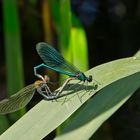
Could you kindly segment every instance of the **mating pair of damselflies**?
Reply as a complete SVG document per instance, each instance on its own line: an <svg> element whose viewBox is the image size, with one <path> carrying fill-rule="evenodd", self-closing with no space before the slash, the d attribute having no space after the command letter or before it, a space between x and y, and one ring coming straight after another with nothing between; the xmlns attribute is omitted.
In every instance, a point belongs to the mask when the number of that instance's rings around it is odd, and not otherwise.
<svg viewBox="0 0 140 140"><path fill-rule="evenodd" d="M34 68L34 72L35 76L36 76L42 80L37 81L33 84L29 85L22 89L18 92L9 98L4 100L0 101L0 114L4 114L16 111L22 108L28 104L28 103L32 98L36 90L39 94L40 94L47 100L51 100L59 98L60 95L65 86L72 80L79 80L85 82L85 81L90 82L92 81L92 76L87 77L84 73L80 71L74 66L62 57L63 56L52 47L48 44L43 42L36 44L36 48L39 55L45 63L39 65L35 67ZM44 77L37 73L37 69L42 68L40 67L44 67L53 70L62 74L68 75L69 77L58 92L55 94L52 93L47 84L49 81L49 77L47 76Z"/></svg>

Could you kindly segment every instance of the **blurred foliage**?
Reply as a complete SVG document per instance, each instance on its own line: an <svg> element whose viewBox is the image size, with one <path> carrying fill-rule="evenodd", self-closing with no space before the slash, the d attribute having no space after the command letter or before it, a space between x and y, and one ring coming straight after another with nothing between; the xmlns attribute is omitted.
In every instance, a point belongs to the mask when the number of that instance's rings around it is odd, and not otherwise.
<svg viewBox="0 0 140 140"><path fill-rule="evenodd" d="M4 33L4 39L6 62L7 80L7 84L8 94L9 96L16 92L23 87L24 83L23 73L22 54L21 45L20 34L20 30L18 14L18 6L16 1L11 1L7 0L2 2L3 6L2 4L3 9L3 13ZM12 122L12 123L21 117L22 113L23 115L25 111L23 110L18 113L14 113L13 115L10 115L10 122ZM3 126L7 126L7 122L5 121L3 121L3 125ZM6 123L5 125L4 122ZM6 118L5 119L6 121Z"/></svg>

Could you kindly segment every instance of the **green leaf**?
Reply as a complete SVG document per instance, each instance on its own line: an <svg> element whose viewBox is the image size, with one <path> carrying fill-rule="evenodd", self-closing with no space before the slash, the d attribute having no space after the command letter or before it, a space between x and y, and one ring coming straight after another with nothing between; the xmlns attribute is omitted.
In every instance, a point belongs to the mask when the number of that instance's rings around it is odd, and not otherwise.
<svg viewBox="0 0 140 140"><path fill-rule="evenodd" d="M2 4L3 12L4 30L5 51L6 55L6 60L7 76L7 80L8 94L9 96L16 92L24 86L23 66L22 59L21 41L20 36L20 26L18 14L18 3L17 1L5 0L7 1L2 1L3 5ZM25 113L25 109L24 109L20 111L10 115L10 116L12 119L10 120L16 121L19 117Z"/></svg>
<svg viewBox="0 0 140 140"><path fill-rule="evenodd" d="M7 74L7 78L8 90L9 95L11 95L16 92L21 88L23 87L24 83L23 71L22 56L21 45L20 32L20 28L18 16L18 8L17 3L16 1L6 0L7 1L3 1L3 5L4 29L5 48L6 56Z"/></svg>
<svg viewBox="0 0 140 140"><path fill-rule="evenodd" d="M62 0L59 2L60 14L59 21L60 21L58 25L57 23L58 28L58 32L56 33L58 33L59 41L59 46L60 50L64 57L65 58L70 62L72 62L72 47L69 46L70 42L71 30L71 15L70 4L70 0Z"/></svg>
<svg viewBox="0 0 140 140"><path fill-rule="evenodd" d="M134 59L136 59L137 58L137 59L140 58L140 50L135 54ZM136 58L135 58L135 57L136 57Z"/></svg>
<svg viewBox="0 0 140 140"><path fill-rule="evenodd" d="M76 112L73 116L73 118L71 117L73 120L71 123L64 127L64 128L61 133L61 136L56 137L55 140L62 140L69 139L73 139L76 137L77 140L82 140L89 139L104 122L115 112L128 100L131 96L140 86L140 72L134 74L121 79L112 83L104 88L100 91L99 91L97 95L89 101L86 105L81 108L80 112ZM140 54L139 52L139 50L133 58L133 60L139 60L138 58ZM82 119L81 117L82 115Z"/></svg>
<svg viewBox="0 0 140 140"><path fill-rule="evenodd" d="M127 100L130 96L140 85L140 76L138 72L140 71L140 61L137 60L132 57L128 58L127 58L114 61L98 66L94 68L87 72L86 73L87 75L92 74L93 78L100 82L102 84L98 84L97 90L93 84L94 83L89 83L88 87L87 85L78 87L73 87L71 90L74 93L67 96L67 101L64 103L65 96L57 100L57 102L53 101L54 102L43 100L26 114L19 120L9 129L4 133L1 135L0 139L3 140L8 139L12 140L16 139L25 140L25 139L32 140L32 139L36 140L44 138L47 135L61 124L89 99L90 97L96 93L98 94L92 98L94 99L95 98L97 103L93 107L95 111L95 118L96 120L98 116L98 128L107 118L107 117L103 119L101 114L105 114L105 116L112 114L112 110L115 110L115 105L117 105L116 109ZM130 94L118 94L119 90L121 93L121 89L125 88L127 87L123 85L126 84L130 91ZM106 104L102 104L102 109L98 110L97 110L101 103L105 100L107 100L108 97L108 103L111 103L106 106L103 106ZM61 94L65 94L69 93L69 89L65 89ZM73 84L78 83L76 82L78 81L74 80L70 83ZM80 101L77 95L82 96ZM112 89L113 87L112 94L110 94L110 89ZM103 89L101 92L97 93L100 89ZM84 119L82 115L80 119ZM124 78L124 81L122 82L122 78ZM76 88L78 88L77 92L76 90L75 92ZM120 99L121 103L118 103ZM132 84L132 90L131 88L130 84L131 86ZM124 92L127 93L127 90ZM86 91L88 88L88 92ZM104 93L103 91L104 89L105 91ZM90 104L93 102L89 102ZM113 86L110 88L108 87ZM84 108L83 111L85 110Z"/></svg>
<svg viewBox="0 0 140 140"><path fill-rule="evenodd" d="M88 50L85 32L83 28L82 29L82 25L81 28L79 24L79 27L72 27L71 30L70 45L68 46L71 46L72 50L72 63L76 66L82 71L86 71L88 68Z"/></svg>
<svg viewBox="0 0 140 140"><path fill-rule="evenodd" d="M76 140L84 140L89 139L104 122L115 112L128 100L131 96L140 86L140 72L137 73L132 75L121 79L111 84L104 88L95 95L86 105L82 107L81 111L75 114L74 118L72 118L72 121L66 126L64 128L61 133L62 134L55 139L56 140L63 140L74 139L76 136Z"/></svg>
<svg viewBox="0 0 140 140"><path fill-rule="evenodd" d="M9 126L8 120L6 116L1 116L0 114L0 136Z"/></svg>

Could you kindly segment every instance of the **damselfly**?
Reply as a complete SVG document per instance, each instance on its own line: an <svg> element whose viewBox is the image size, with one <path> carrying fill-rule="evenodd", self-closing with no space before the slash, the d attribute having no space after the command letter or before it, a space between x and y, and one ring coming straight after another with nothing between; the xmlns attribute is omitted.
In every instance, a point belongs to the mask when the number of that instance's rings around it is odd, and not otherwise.
<svg viewBox="0 0 140 140"><path fill-rule="evenodd" d="M45 63L45 64L43 63L35 67L34 68L34 73L37 77L38 76L37 69L41 68L42 67L43 67L53 70L62 74L68 75L69 77L63 85L59 91L56 95L56 97L59 96L63 89L68 83L68 82L72 80L76 80L76 79L81 81L86 82L84 81L91 82L92 80L92 76L90 75L87 77L84 73L79 70L69 62L63 58L63 56L58 52L50 45L44 42L41 42L36 45L36 48L39 55Z"/></svg>
<svg viewBox="0 0 140 140"><path fill-rule="evenodd" d="M24 107L29 103L36 91L40 94L47 100L52 100L57 98L54 96L53 95L48 86L47 87L47 82L49 82L49 78L50 77L46 76L44 78L40 75L37 76L43 80L39 80L37 81L33 84L31 84L25 87L19 91L17 93L6 99L4 99L1 101L0 102L0 114L5 114L13 112L18 110Z"/></svg>

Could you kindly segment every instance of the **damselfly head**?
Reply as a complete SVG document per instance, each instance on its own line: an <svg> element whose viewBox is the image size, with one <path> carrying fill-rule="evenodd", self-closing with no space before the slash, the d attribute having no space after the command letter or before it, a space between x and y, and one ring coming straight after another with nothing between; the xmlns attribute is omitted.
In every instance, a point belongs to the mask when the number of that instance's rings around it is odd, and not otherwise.
<svg viewBox="0 0 140 140"><path fill-rule="evenodd" d="M46 82L46 83L50 81L50 78L46 75L45 74L44 79Z"/></svg>
<svg viewBox="0 0 140 140"><path fill-rule="evenodd" d="M36 82L35 80L34 86L35 84L35 88L37 88L41 86L41 85L45 82L41 80L37 80Z"/></svg>
<svg viewBox="0 0 140 140"><path fill-rule="evenodd" d="M36 88L40 87L41 85L45 84L50 81L50 79L47 75L43 76L45 77L41 76L42 78L42 80L38 80L34 83Z"/></svg>
<svg viewBox="0 0 140 140"><path fill-rule="evenodd" d="M92 82L92 75L89 75L89 77L87 77L87 81L90 82Z"/></svg>

